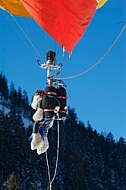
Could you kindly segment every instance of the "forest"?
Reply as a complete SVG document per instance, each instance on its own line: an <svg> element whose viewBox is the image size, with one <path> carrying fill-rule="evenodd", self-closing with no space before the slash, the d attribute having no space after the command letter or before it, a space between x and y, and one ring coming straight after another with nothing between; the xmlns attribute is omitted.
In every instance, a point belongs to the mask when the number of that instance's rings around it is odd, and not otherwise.
<svg viewBox="0 0 126 190"><path fill-rule="evenodd" d="M59 121L59 152L57 172L52 185L52 190L126 190L126 142L124 138L120 137L119 141L116 142L111 132L105 135L103 133L99 133L94 129L92 127L89 121L86 125L78 119L75 109L69 107L67 117L65 121ZM45 153L40 155L30 149L30 145L29 138L32 132L32 127L33 123L32 116L34 112L29 103L27 92L22 90L20 87L16 91L13 81L9 88L6 76L2 73L0 73L0 149L0 190L45 190L49 189L49 183L47 166ZM49 143L49 148L47 152L50 168L51 180L53 176L56 164L57 152L57 129L58 123L56 120L53 126L49 131L48 135Z"/></svg>

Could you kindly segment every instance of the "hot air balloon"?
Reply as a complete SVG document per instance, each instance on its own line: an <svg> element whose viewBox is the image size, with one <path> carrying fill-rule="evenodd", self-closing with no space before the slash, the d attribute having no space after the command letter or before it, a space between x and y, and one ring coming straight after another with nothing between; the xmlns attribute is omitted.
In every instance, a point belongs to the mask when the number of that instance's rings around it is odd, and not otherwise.
<svg viewBox="0 0 126 190"><path fill-rule="evenodd" d="M9 12L11 14L16 16L20 16L30 18L30 17L34 19L40 26L46 32L66 51L70 54L74 47L77 43L82 37L86 29L94 15L97 9L104 5L107 1L108 0L76 0L78 1L70 0L35 0L37 1L31 0L14 0L16 1L10 0L1 0L0 3L0 8L5 10Z"/></svg>

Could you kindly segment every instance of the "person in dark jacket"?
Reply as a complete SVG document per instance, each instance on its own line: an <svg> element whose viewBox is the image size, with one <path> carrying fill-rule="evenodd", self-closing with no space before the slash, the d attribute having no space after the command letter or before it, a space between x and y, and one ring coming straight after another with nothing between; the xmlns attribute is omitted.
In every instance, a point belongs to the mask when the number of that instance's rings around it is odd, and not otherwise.
<svg viewBox="0 0 126 190"><path fill-rule="evenodd" d="M46 152L49 147L48 136L47 138L48 130L48 129L52 127L53 126L54 118L55 117L46 119L44 117L44 112L42 106L42 102L44 91L40 90L37 90L34 95L33 99L32 104L31 103L32 108L36 110L33 116L33 119L35 122L33 126L33 130L32 134L30 138L31 142L31 150L37 150L37 154L39 155L45 152Z"/></svg>

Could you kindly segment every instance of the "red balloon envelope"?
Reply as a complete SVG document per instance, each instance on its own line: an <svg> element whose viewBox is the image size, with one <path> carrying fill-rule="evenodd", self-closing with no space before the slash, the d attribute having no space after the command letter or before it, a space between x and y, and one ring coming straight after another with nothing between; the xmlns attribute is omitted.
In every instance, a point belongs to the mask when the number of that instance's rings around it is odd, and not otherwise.
<svg viewBox="0 0 126 190"><path fill-rule="evenodd" d="M84 33L94 14L95 14L96 8L98 3L94 0L21 0L22 3L26 9L32 17L49 35L56 41L70 54L73 48L80 39Z"/></svg>

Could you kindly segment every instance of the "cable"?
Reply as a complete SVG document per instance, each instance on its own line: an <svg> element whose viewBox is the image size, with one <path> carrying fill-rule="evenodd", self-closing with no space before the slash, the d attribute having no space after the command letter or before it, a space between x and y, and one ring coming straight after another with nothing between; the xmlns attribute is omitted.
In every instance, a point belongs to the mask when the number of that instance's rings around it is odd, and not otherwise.
<svg viewBox="0 0 126 190"><path fill-rule="evenodd" d="M66 80L75 78L80 76L88 72L100 64L101 61L109 54L112 49L116 44L119 39L123 33L126 27L126 25L125 23L122 29L112 44L108 49L98 61L93 65L86 70L85 70L80 73L76 75L66 77L58 78L55 79L59 80Z"/></svg>
<svg viewBox="0 0 126 190"><path fill-rule="evenodd" d="M8 13L12 18L20 30L26 38L30 44L34 51L34 53L32 50L32 54L33 53L35 58L36 58L37 60L36 55L40 57L41 57L40 53L38 51L35 47L34 45L28 36L24 31L18 22L14 17L12 14ZM2 12L4 16L13 27L14 29L18 34L23 41L27 47L29 49L30 49L26 43L26 42L22 37L17 30L13 25L4 12L3 10Z"/></svg>
<svg viewBox="0 0 126 190"><path fill-rule="evenodd" d="M58 117L59 119L59 114L57 112L57 151L56 164L55 168L54 175L51 182L53 183L54 179L55 179L58 165L59 149L59 121Z"/></svg>
<svg viewBox="0 0 126 190"><path fill-rule="evenodd" d="M49 186L49 190L52 190L52 184L56 176L57 169L58 165L59 153L59 121L58 117L59 119L59 115L57 112L57 150L56 161L54 173L52 180L51 181L50 168L48 159L48 155L46 150L46 160L48 172Z"/></svg>
<svg viewBox="0 0 126 190"><path fill-rule="evenodd" d="M11 16L17 25L24 35L29 42L36 53L36 55L37 53L40 58L41 56L39 53L30 39L24 31L17 21L12 14Z"/></svg>

